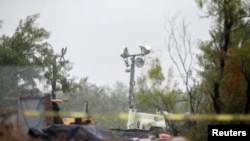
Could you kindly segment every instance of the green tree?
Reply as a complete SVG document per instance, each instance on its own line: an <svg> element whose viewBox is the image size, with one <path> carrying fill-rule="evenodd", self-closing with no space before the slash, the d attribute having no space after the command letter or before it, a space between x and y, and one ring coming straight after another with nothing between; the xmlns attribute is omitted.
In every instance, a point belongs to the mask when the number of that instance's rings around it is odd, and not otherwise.
<svg viewBox="0 0 250 141"><path fill-rule="evenodd" d="M37 27L34 22L38 17L40 15L28 16L25 21L21 20L13 35L10 37L3 34L0 38L0 60L2 76L6 77L1 77L2 83L0 84L5 84L5 89L14 90L9 92L5 91L1 91L3 92L2 96L10 92L14 94L15 93L19 93L15 89L21 88L25 89L29 89L30 91L34 90L36 86L35 79L41 80L41 79L45 78L40 74L43 70L43 64L53 51L50 45L46 41L49 37L50 33L43 28Z"/></svg>
<svg viewBox="0 0 250 141"><path fill-rule="evenodd" d="M202 79L201 84L198 89L205 97L209 96L211 98L206 100L206 105L202 104L200 108L206 113L242 113L248 111L247 106L249 101L247 97L248 83L247 81L248 77L248 69L246 69L248 65L246 62L249 45L248 41L250 36L246 33L249 31L249 19L250 13L249 8L250 6L249 1L245 0L197 0L198 5L202 8L207 10L205 17L208 17L212 19L212 28L210 31L211 39L206 41L200 41L198 46L199 46L201 52L198 56L198 63L202 69L198 72ZM207 136L207 129L206 131L207 124L216 123L216 121L197 121L196 128L192 128L184 134L194 140L204 140ZM233 122L227 122L228 125Z"/></svg>
<svg viewBox="0 0 250 141"><path fill-rule="evenodd" d="M160 62L158 58L154 58L150 60L149 67L148 71L140 77L139 76L138 83L138 91L136 94L136 99L138 99L140 103L144 104L145 105L149 108L156 108L161 111L163 112L165 111L169 113L183 113L188 111L189 109L186 108L188 104L187 102L189 98L185 95L184 95L182 91L177 88L177 84L173 82L173 74L172 69L169 69L167 78L167 80L163 74L162 69ZM172 133L175 135L178 135L179 131L177 122L165 120L166 121L170 128Z"/></svg>
<svg viewBox="0 0 250 141"><path fill-rule="evenodd" d="M0 94L1 100L1 104L6 106L11 106L6 104L11 104L11 101L5 101L5 97L19 97L29 95L37 95L42 93L37 86L37 81L41 83L46 79L49 84L51 81L50 75L53 64L53 59L55 55L52 47L47 40L50 36L50 32L43 28L39 26L36 22L39 17L39 13L34 15L29 16L24 20L20 20L18 25L14 33L10 36L2 35L0 38L0 76L1 90ZM60 63L57 67L58 72L57 79L61 85L60 89L66 91L73 87L69 82L67 71L71 70L70 69L68 60L64 61L60 61ZM14 105L16 103L13 101Z"/></svg>
<svg viewBox="0 0 250 141"><path fill-rule="evenodd" d="M52 90L51 94L53 95L51 96L56 96L56 92L59 91L61 91L65 93L69 93L74 91L77 87L77 85L75 82L75 78L70 76L69 71L72 70L73 66L73 63L68 60L65 60L64 58L64 54L56 55L58 54L54 54L47 58L46 63L44 63L45 73L45 77L47 81L47 84L51 86ZM62 48L65 49L67 48Z"/></svg>
<svg viewBox="0 0 250 141"><path fill-rule="evenodd" d="M232 100L236 105L230 109L235 109L230 112L240 112L249 113L250 95L250 81L249 58L250 49L249 47L250 43L249 40L250 36L246 34L247 38L246 38L241 33L241 44L235 44L235 46L230 50L230 54L227 59L229 63L228 64L226 68L227 75L225 82L225 90L223 91L227 92ZM243 30L248 31L250 30L250 26L248 28ZM231 106L226 106L229 107Z"/></svg>
<svg viewBox="0 0 250 141"><path fill-rule="evenodd" d="M7 107L11 108L11 106L15 107L11 101L6 101L5 97L12 97L30 95L36 95L41 93L37 87L36 80L41 80L45 78L42 74L43 70L43 64L53 51L53 50L46 40L50 37L50 33L43 28L38 27L35 22L39 15L32 15L34 16L29 16L24 20L20 20L19 24L16 29L12 36L1 35L0 40L0 73L1 93L0 91L1 101L2 107Z"/></svg>
<svg viewBox="0 0 250 141"><path fill-rule="evenodd" d="M212 39L209 41L205 41L200 43L200 48L203 54L199 56L199 63L204 69L200 73L203 79L208 83L208 87L207 92L211 96L213 104L214 112L219 113L224 112L224 109L222 109L223 103L222 98L221 100L222 94L222 84L224 80L226 75L225 68L227 64L227 60L226 58L228 54L229 49L232 48L235 38L240 38L233 35L237 32L237 31L249 25L249 21L245 18L250 16L249 5L249 1L245 0L218 0L214 1L204 0L197 0L197 2L201 8L206 7L207 13L207 17L213 18L213 26L210 33Z"/></svg>

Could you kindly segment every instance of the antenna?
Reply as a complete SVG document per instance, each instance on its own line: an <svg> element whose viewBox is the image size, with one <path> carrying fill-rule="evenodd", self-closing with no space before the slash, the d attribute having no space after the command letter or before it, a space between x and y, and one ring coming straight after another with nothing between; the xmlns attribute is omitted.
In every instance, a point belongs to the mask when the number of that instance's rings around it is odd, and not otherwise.
<svg viewBox="0 0 250 141"><path fill-rule="evenodd" d="M63 48L62 49L62 56L64 56L65 55L67 51L67 47Z"/></svg>
<svg viewBox="0 0 250 141"><path fill-rule="evenodd" d="M62 47L61 53L60 62L62 58L64 62L65 61L64 56L65 55L67 51L67 47L63 48Z"/></svg>

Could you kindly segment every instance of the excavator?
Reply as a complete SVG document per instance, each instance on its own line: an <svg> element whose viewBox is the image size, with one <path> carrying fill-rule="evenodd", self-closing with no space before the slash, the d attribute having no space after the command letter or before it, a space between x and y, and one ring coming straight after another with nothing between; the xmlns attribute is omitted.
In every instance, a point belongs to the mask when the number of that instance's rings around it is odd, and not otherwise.
<svg viewBox="0 0 250 141"><path fill-rule="evenodd" d="M94 119L89 117L88 112L88 101L85 101L86 113L86 117L78 118L66 117L62 118L59 116L54 116L53 118L54 124L60 124L69 125L73 124L86 125L95 125L95 121ZM65 99L52 99L52 110L55 112L60 112L60 109L58 104L56 103L61 102L66 102L69 100Z"/></svg>

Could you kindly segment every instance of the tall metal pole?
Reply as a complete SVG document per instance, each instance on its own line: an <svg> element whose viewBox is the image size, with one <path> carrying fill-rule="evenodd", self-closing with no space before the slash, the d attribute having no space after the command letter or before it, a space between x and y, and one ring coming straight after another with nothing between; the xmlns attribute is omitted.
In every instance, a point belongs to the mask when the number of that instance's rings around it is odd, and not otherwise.
<svg viewBox="0 0 250 141"><path fill-rule="evenodd" d="M56 99L56 93L55 95L56 89L56 84L57 78L56 77L57 73L57 69L56 62L57 64L56 60L57 58L55 55L53 62L54 60L53 65L53 69L52 76L53 74L52 79L52 99Z"/></svg>
<svg viewBox="0 0 250 141"><path fill-rule="evenodd" d="M86 114L86 119L90 118L88 116L88 102L89 101L85 100L86 112L85 110Z"/></svg>
<svg viewBox="0 0 250 141"><path fill-rule="evenodd" d="M133 106L134 102L134 79L135 65L135 56L132 56L131 59L131 69L130 76L129 91L129 109L132 109L134 105Z"/></svg>
<svg viewBox="0 0 250 141"><path fill-rule="evenodd" d="M120 57L121 56L124 60L127 68L129 66L128 63L127 58L130 57L131 57L131 61L130 74L129 93L128 100L129 106L129 110L127 126L128 129L135 129L136 127L136 120L135 115L136 117L136 110L138 109L134 109L134 89L135 81L134 83L135 66L135 57L138 56L143 56L149 54L151 50L151 47L149 46L143 47L145 46L140 46L141 50L141 52L140 54L136 54L130 55L128 51L127 47L121 51ZM136 66L141 67L144 65L144 62L143 60L138 58L139 64ZM142 60L143 62L140 62ZM128 72L127 69L126 72Z"/></svg>
<svg viewBox="0 0 250 141"><path fill-rule="evenodd" d="M86 99L85 103L86 109L86 113L88 113L88 101Z"/></svg>
<svg viewBox="0 0 250 141"><path fill-rule="evenodd" d="M52 94L52 99L56 99L56 83L58 78L57 77L58 70L56 69L58 69L57 66L58 68L57 63L57 58L60 57L61 57L60 60L63 58L64 60L64 55L66 54L67 48L66 46L66 48L62 48L62 52L61 53L63 54L59 55L54 55L53 61L52 80L51 87L52 85L52 89L51 96Z"/></svg>

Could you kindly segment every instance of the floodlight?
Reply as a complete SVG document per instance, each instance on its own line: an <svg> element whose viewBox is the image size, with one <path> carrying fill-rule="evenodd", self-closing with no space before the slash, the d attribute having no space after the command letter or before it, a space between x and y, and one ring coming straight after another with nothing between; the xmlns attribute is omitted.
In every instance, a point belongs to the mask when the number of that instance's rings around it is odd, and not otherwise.
<svg viewBox="0 0 250 141"><path fill-rule="evenodd" d="M124 58L124 60L126 67L129 67L129 63L127 58Z"/></svg>
<svg viewBox="0 0 250 141"><path fill-rule="evenodd" d="M126 68L125 71L126 72L128 73L132 70L130 68Z"/></svg>
<svg viewBox="0 0 250 141"><path fill-rule="evenodd" d="M129 55L129 53L127 47L126 48L122 50L120 56L124 58L128 57Z"/></svg>
<svg viewBox="0 0 250 141"><path fill-rule="evenodd" d="M152 49L151 46L145 45L147 46L140 46L142 54L145 55L149 54L150 53Z"/></svg>
<svg viewBox="0 0 250 141"><path fill-rule="evenodd" d="M137 57L139 58L136 58L135 63L135 65L139 68L143 67L144 65L144 61L141 57Z"/></svg>

